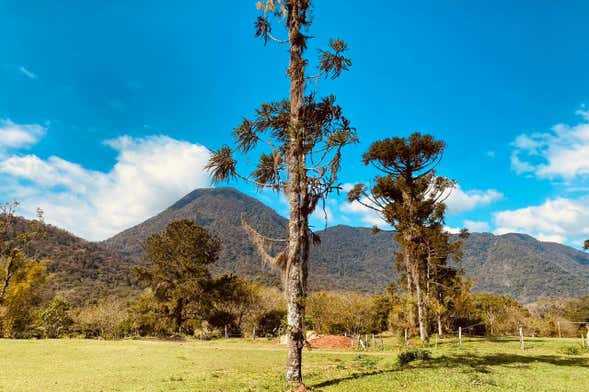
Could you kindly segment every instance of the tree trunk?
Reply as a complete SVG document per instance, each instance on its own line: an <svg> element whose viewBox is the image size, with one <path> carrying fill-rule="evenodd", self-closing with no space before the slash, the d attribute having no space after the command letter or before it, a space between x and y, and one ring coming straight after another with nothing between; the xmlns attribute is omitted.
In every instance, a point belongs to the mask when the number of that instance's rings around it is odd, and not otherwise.
<svg viewBox="0 0 589 392"><path fill-rule="evenodd" d="M14 264L14 257L12 256L8 256L8 259L7 264L5 268L5 272L2 286L0 289L0 304L2 304L6 295L7 290L11 280L13 273L12 269Z"/></svg>
<svg viewBox="0 0 589 392"><path fill-rule="evenodd" d="M177 332L181 334L181 329L183 321L182 315L184 303L182 298L181 298L177 300L176 306L174 310L174 316L176 327Z"/></svg>
<svg viewBox="0 0 589 392"><path fill-rule="evenodd" d="M407 277L407 294L409 299L413 299L414 294L413 293L413 288L412 279L413 279L411 271L412 266L411 262L411 258L409 254L409 250L405 248L404 252L405 266ZM416 324L415 321L416 320L413 304L409 301L409 305L407 317L408 325L413 332Z"/></svg>
<svg viewBox="0 0 589 392"><path fill-rule="evenodd" d="M439 336L442 336L443 332L442 327L441 316L439 315L437 315L437 319L438 333Z"/></svg>
<svg viewBox="0 0 589 392"><path fill-rule="evenodd" d="M418 321L420 337L421 341L423 342L427 341L428 337L427 329L425 323L425 311L423 301L419 276L416 271L414 274L414 283L416 291L417 303L418 317Z"/></svg>
<svg viewBox="0 0 589 392"><path fill-rule="evenodd" d="M290 214L288 229L288 245L285 278L285 286L287 305L287 326L288 348L287 358L286 381L295 384L301 384L303 380L302 375L302 351L304 343L304 335L303 326L305 303L305 290L307 274L309 249L308 232L308 206L306 168L306 159L303 145L305 138L305 130L301 125L300 118L303 102L305 78L305 64L303 59L304 39L300 31L300 19L305 7L296 0L288 2L288 19L290 50L290 61L288 73L290 80L290 124L288 148L286 155L289 177L289 183L286 191L289 202Z"/></svg>

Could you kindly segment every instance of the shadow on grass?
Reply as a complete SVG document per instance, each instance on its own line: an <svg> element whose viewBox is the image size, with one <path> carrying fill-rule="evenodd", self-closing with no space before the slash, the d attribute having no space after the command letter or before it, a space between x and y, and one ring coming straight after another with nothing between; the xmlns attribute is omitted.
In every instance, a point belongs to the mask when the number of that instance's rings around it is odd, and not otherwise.
<svg viewBox="0 0 589 392"><path fill-rule="evenodd" d="M362 378L377 375L385 374L395 372L401 370L399 367L394 369L387 369L379 370L364 372L359 372L343 377L333 379L324 381L314 385L311 385L312 388L319 388L337 385L343 382Z"/></svg>
<svg viewBox="0 0 589 392"><path fill-rule="evenodd" d="M491 366L504 366L522 369L529 368L529 364L536 364L541 363L559 366L589 368L589 359L582 357L563 358L562 356L550 355L538 355L530 356L514 354L507 354L499 353L493 354L472 356L467 353L464 354L443 356L424 361L410 367L416 369L465 368L470 368L478 373L487 374L492 373ZM343 382L350 381L366 377L391 373L401 371L407 367L397 367L390 369L373 370L362 372L356 372L350 375L321 382L310 387L314 388L319 388L337 385Z"/></svg>
<svg viewBox="0 0 589 392"><path fill-rule="evenodd" d="M469 367L480 373L491 373L490 366L503 366L521 368L525 368L532 364L543 363L558 366L589 368L589 359L582 357L574 357L568 358L556 355L533 355L529 356L516 354L506 354L502 353L488 354L480 354L473 356L466 354L442 356L423 363L419 368L442 368Z"/></svg>

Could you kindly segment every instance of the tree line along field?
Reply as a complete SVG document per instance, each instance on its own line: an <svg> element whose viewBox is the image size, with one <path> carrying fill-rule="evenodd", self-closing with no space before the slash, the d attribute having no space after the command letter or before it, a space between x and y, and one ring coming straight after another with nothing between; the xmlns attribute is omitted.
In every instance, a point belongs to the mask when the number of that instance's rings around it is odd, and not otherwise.
<svg viewBox="0 0 589 392"><path fill-rule="evenodd" d="M144 340L103 341L98 340L61 339L57 340L0 340L0 391L267 391L285 391L284 374L285 348L267 339L230 339L201 342L197 340L176 341ZM441 339L437 347L430 346L431 358L400 365L398 355L401 350L397 338L384 337L384 350L305 350L304 370L308 389L314 391L369 391L386 390L405 391L586 391L589 386L589 351L583 350L576 339L536 338L526 339L526 347L522 353L517 338L465 338L461 349L455 338Z"/></svg>

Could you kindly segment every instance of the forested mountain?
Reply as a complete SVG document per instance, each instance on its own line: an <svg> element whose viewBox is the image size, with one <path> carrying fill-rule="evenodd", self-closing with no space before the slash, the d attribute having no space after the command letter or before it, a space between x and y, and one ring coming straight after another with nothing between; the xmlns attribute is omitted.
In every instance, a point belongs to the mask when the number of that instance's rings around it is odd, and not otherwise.
<svg viewBox="0 0 589 392"><path fill-rule="evenodd" d="M73 304L85 303L109 295L121 295L133 290L133 278L131 272L132 261L98 244L86 241L66 231L51 225L44 225L44 234L33 240L25 250L27 254L46 263L47 267L48 279L44 289L44 297L50 298L56 295L63 297ZM15 218L16 232L23 232L28 226L27 220L20 218Z"/></svg>
<svg viewBox="0 0 589 392"><path fill-rule="evenodd" d="M589 292L589 255L559 244L540 242L529 236L520 234L493 235L473 233L465 242L463 266L466 273L475 279L475 291L491 292L511 295L523 301L560 296L576 296ZM241 227L241 215L246 214L249 223L263 234L275 237L284 237L286 220L264 204L232 188L197 189L158 215L113 237L102 243L107 248L140 263L143 241L151 234L162 230L173 221L185 218L195 219L198 224L207 227L223 241L223 251L219 264L214 266L215 272L231 272L242 275L256 276L266 283L279 283L279 275L267 266L263 266L247 235ZM379 292L394 278L394 253L397 247L391 239L394 233L386 231L374 234L371 229L336 226L318 233L321 238L321 245L312 248L310 283L312 289L334 289Z"/></svg>

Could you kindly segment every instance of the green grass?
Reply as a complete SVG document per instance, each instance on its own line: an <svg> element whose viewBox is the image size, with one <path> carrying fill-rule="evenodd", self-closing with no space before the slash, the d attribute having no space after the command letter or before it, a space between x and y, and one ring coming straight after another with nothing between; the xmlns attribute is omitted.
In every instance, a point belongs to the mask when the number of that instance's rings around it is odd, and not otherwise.
<svg viewBox="0 0 589 392"><path fill-rule="evenodd" d="M201 343L197 341L177 342L127 340L123 341L71 340L0 340L0 391L247 391L284 391L283 370L285 362L285 349L260 339L255 342L235 339ZM589 354L586 349L582 350L576 341L563 339L527 339L525 351L521 353L517 339L466 339L462 348L457 347L455 339L442 341L438 347L430 347L432 358L424 361L418 360L402 366L396 360L400 349L393 347L394 339L386 339L384 351L305 351L305 382L313 391L469 391L589 391ZM579 354L569 354L575 352L566 347L579 346Z"/></svg>

